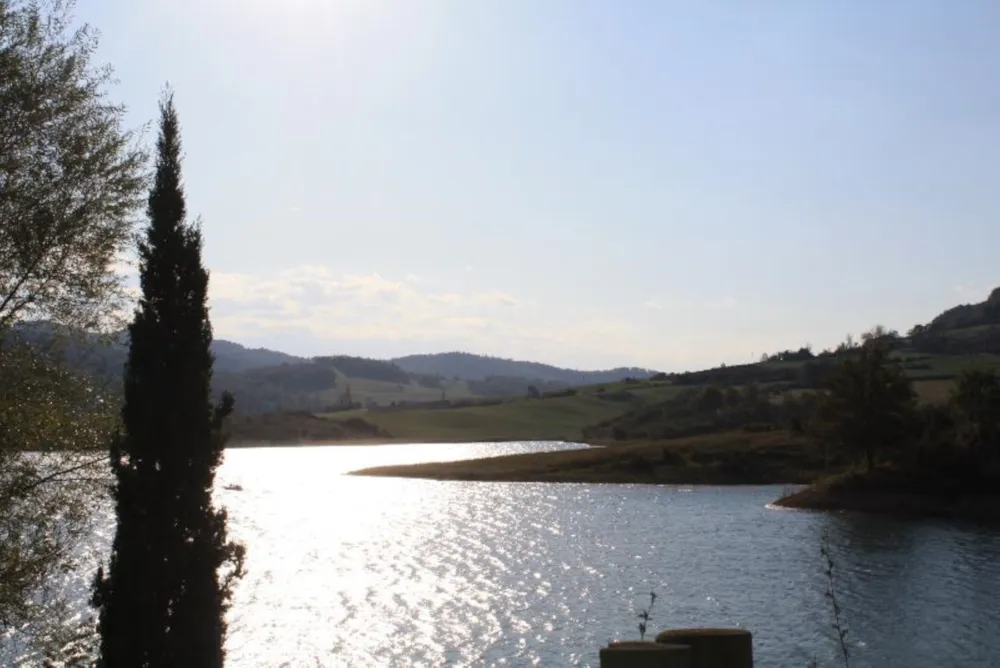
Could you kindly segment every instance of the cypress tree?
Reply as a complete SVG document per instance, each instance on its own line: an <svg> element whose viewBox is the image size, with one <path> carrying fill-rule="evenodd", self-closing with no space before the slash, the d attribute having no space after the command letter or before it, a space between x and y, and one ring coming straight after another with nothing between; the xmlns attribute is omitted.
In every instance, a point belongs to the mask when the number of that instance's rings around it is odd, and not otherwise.
<svg viewBox="0 0 1000 668"><path fill-rule="evenodd" d="M224 443L223 422L234 406L230 395L213 407L210 396L213 358L210 349L212 334L206 301L209 276L201 261L202 238L198 227L185 222L185 201L181 178L181 152L178 121L171 93L162 97L155 180L148 199L148 226L139 244L142 295L130 329L130 346L124 381L124 403L121 428L110 448L111 467L116 478L114 492L118 522L107 572L98 571L92 601L99 611L100 665L107 668L222 667L225 617L233 581L242 574L243 547L227 539L225 510L214 508L211 497L215 472L222 459Z"/></svg>

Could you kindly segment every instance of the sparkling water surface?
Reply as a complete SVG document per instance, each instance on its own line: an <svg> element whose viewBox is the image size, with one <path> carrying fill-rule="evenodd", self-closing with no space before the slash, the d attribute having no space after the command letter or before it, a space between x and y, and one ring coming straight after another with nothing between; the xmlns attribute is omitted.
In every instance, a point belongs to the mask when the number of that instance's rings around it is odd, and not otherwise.
<svg viewBox="0 0 1000 668"><path fill-rule="evenodd" d="M219 476L218 500L229 508L231 532L248 546L247 577L240 583L231 612L227 667L338 666L365 668L405 666L598 666L598 648L612 639L638 638L636 615L654 589L658 595L650 628L714 625L746 627L753 632L757 666L840 666L820 550L821 535L828 531L838 571L837 591L848 628L853 667L1000 666L1000 532L965 525L771 509L767 506L784 492L776 486L737 487L450 482L347 476L347 472L369 466L455 459L580 446L551 443L290 447L229 450ZM94 550L102 553L114 528L109 520L95 539ZM225 484L240 484L242 491L222 489Z"/></svg>

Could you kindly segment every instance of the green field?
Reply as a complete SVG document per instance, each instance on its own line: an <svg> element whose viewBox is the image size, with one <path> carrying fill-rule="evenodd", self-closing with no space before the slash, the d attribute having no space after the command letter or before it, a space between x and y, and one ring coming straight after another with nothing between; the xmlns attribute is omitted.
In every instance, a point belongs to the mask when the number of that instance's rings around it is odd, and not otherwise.
<svg viewBox="0 0 1000 668"><path fill-rule="evenodd" d="M338 371L337 386L322 394L324 405L335 406L349 387L351 400L364 405L374 402L386 408L391 402L434 403L444 399L457 402L483 400L483 405L424 408L414 407L397 410L370 410L366 408L319 414L336 425L330 433L335 435L347 419L360 418L382 439L399 442L461 442L507 440L583 440L584 429L628 414L652 410L686 391L697 392L709 384L688 376L686 385L668 380L626 380L576 388L567 395L558 392L537 398L519 397L491 400L474 396L465 381L444 380L441 389L423 386L415 382L400 383L342 376ZM940 403L948 400L955 378L966 368L1000 369L1000 355L983 354L961 355L930 355L901 351L897 354L914 380L914 387L922 403ZM761 370L758 386L762 392L771 392L770 400L775 405L813 390L796 387L794 382L775 381L775 372L789 371L795 379L803 369L803 361L770 362L738 369L742 380L731 384L739 390ZM328 430L307 421L248 422L244 431L249 438L259 429L262 440L281 440L282 425L289 424L288 442L322 439ZM627 425L632 431L625 438L644 438L644 417L638 416ZM672 425L673 416L650 414L649 420ZM365 433L365 427L351 428L343 433ZM607 440L607 429L603 436L590 432L596 440ZM698 427L690 424L677 426L680 430ZM659 428L660 438L670 438ZM730 372L725 367L713 371Z"/></svg>
<svg viewBox="0 0 1000 668"><path fill-rule="evenodd" d="M587 393L575 396L540 399L515 399L496 405L430 410L411 410L388 412L359 410L325 416L337 422L350 417L360 417L384 430L395 440L456 442L494 440L574 440L579 438L582 429L586 426L623 413L630 408L630 404L599 399L594 395Z"/></svg>
<svg viewBox="0 0 1000 668"><path fill-rule="evenodd" d="M982 353L976 354L926 356L912 359L906 363L908 375L915 379L926 378L932 378L957 377L962 371L972 368L991 370L1000 370L1000 355Z"/></svg>
<svg viewBox="0 0 1000 668"><path fill-rule="evenodd" d="M579 440L583 429L641 407L653 405L675 398L681 391L703 387L696 385L675 385L667 381L632 381L581 387L571 396L508 399L499 404L445 409L413 409L386 412L363 409L322 415L336 422L357 416L376 426L395 441L442 442L509 440ZM1000 367L1000 355L974 355L970 356L920 356L913 362L922 366L910 372L914 379L914 388L923 403L938 403L946 401L953 386L953 378L967 367L991 368ZM440 391L411 385L402 387L378 381L350 381L352 396L370 396L383 403L405 397L414 401L432 401L440 399ZM458 399L471 397L463 383L452 383L448 390L448 399ZM791 388L773 396L772 401L780 401L783 395L797 396L810 390ZM784 364L800 367L801 363L789 362ZM771 388L775 384L762 384L762 388ZM777 363L767 363L773 369Z"/></svg>

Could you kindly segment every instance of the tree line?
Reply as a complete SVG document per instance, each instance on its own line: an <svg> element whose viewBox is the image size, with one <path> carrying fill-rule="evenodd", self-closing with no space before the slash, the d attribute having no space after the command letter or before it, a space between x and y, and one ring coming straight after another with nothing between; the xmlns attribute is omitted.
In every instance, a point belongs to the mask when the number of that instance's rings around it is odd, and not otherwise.
<svg viewBox="0 0 1000 668"><path fill-rule="evenodd" d="M757 383L757 376L744 376L750 367L722 367L701 378L733 380L696 386L679 383L680 391L672 398L650 405L642 404L624 414L586 428L584 438L600 440L644 440L667 439L731 430L764 431L784 429L811 437L830 463L842 468L856 462L869 474L883 469L910 483L916 492L967 493L989 492L1000 480L1000 379L993 370L970 368L959 375L946 401L934 404L920 403L904 359L893 354L898 346L895 334L877 326L857 340L849 338L832 354L805 364L797 372L811 375L807 383L797 374L798 382Z"/></svg>
<svg viewBox="0 0 1000 668"><path fill-rule="evenodd" d="M946 402L938 404L921 404L901 360L891 355L891 348L886 342L869 336L838 367L829 379L827 391L820 395L810 427L821 442L860 457L868 473L881 466L892 468L919 486L919 491L953 493L975 493L991 490L1000 479L1000 379L993 370L969 368L960 375Z"/></svg>

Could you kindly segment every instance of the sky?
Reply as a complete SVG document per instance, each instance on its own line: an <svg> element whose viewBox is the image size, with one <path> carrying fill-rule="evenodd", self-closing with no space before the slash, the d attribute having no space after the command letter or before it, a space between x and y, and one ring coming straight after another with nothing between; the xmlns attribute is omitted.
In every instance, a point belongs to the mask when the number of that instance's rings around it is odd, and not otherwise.
<svg viewBox="0 0 1000 668"><path fill-rule="evenodd" d="M159 93L170 82L181 119L188 211L202 219L215 336L303 355L348 354L378 357L459 350L586 368L634 365L671 371L747 362L765 353L806 344L821 350L878 323L904 331L957 303L981 301L997 283L996 251L1000 243L1000 41L994 39L1000 4L989 0L704 0L141 0L79 0L75 15L101 32L97 61L111 63L119 81L109 95L128 106L128 122L154 141Z"/></svg>

